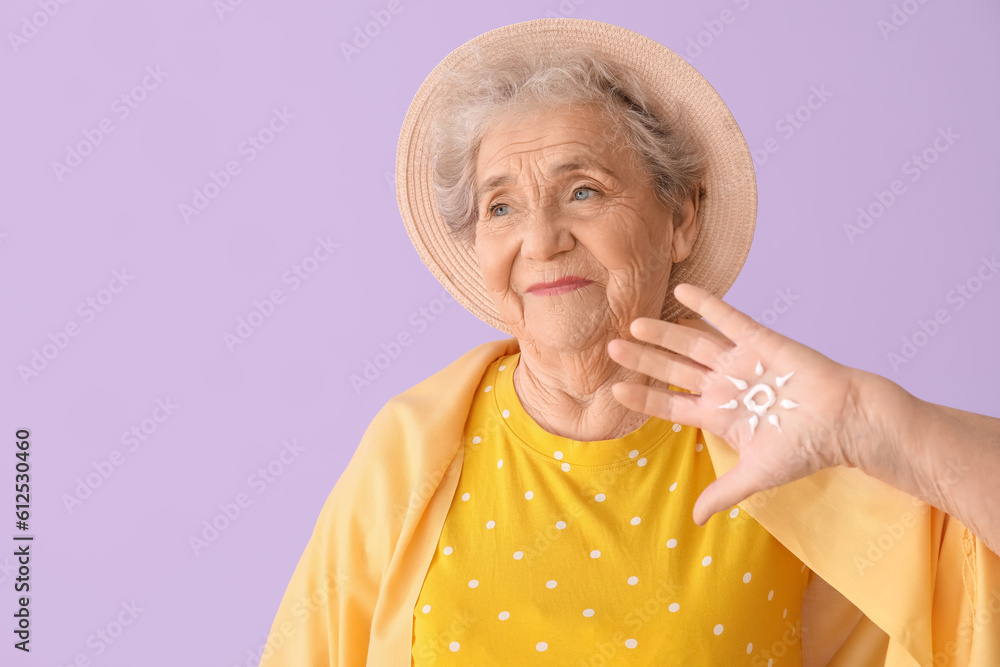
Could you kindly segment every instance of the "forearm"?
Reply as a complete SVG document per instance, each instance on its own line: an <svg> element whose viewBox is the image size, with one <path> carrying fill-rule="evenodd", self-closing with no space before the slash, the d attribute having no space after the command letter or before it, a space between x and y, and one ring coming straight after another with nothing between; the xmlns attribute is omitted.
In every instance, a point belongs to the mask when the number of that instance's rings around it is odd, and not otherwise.
<svg viewBox="0 0 1000 667"><path fill-rule="evenodd" d="M865 472L946 512L971 530L992 552L1000 554L1000 419L985 416L931 403L917 398L892 381L875 374L859 371L856 409L862 414L861 423L866 424L866 434L850 448L855 452L854 463Z"/></svg>

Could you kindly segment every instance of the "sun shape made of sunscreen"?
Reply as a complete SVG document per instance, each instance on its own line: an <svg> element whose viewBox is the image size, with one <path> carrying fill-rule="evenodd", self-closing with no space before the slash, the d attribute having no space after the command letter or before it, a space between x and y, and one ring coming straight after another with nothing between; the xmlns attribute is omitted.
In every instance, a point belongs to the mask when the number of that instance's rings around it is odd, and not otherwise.
<svg viewBox="0 0 1000 667"><path fill-rule="evenodd" d="M749 418L749 422L752 436L761 419L766 416L769 422L781 431L779 419L776 414L767 414L768 410L777 402L783 409L792 409L797 408L799 404L789 399L778 399L775 390L768 384L759 382L752 387L744 380L727 375L725 377L729 380L741 391L747 390L742 399L743 404L753 413ZM778 388L783 387L788 380L794 375L794 371L782 376L776 377L775 383ZM740 403L737 399L732 399L728 403L718 406L719 409L736 409ZM764 371L762 364L758 361L755 370L755 374L758 378L763 375ZM764 395L761 401L756 400L759 395Z"/></svg>

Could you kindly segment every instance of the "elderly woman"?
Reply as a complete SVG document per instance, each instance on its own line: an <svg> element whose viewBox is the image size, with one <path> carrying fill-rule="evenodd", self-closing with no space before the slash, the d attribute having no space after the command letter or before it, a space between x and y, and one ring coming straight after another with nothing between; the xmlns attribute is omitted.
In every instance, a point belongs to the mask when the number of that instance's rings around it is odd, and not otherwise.
<svg viewBox="0 0 1000 667"><path fill-rule="evenodd" d="M473 313L512 337L481 345L428 379L389 401L376 416L326 503L282 602L261 665L279 665L893 665L1000 664L1000 455L1000 421L920 401L884 378L842 365L757 323L721 300L748 254L756 207L752 165L743 136L712 87L672 51L631 31L592 21L546 18L488 32L454 52L428 77L411 106L401 133L397 177L400 206L413 244L442 284Z"/></svg>

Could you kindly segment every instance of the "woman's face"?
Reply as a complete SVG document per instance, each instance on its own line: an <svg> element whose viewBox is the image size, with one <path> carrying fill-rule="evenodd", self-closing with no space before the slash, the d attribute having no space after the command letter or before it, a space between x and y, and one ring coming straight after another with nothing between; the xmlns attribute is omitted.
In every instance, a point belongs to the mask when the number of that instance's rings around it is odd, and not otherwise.
<svg viewBox="0 0 1000 667"><path fill-rule="evenodd" d="M659 318L667 289L672 264L688 256L695 234L695 205L692 199L678 213L678 227L674 226L672 211L655 197L651 185L630 153L616 151L606 133L611 128L595 106L568 105L502 119L482 139L476 166L476 186L479 190L475 250L485 284L505 322L521 344L579 350L603 346L609 339L628 336L628 326L637 317ZM561 289L539 289L537 285L567 279L581 279Z"/></svg>

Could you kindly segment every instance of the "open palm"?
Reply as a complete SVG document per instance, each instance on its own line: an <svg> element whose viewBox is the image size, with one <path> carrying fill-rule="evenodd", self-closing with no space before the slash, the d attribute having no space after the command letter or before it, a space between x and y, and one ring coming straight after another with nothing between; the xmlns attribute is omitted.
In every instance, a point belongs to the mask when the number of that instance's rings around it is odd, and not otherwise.
<svg viewBox="0 0 1000 667"><path fill-rule="evenodd" d="M617 338L608 344L608 353L620 365L692 392L671 391L633 383L617 383L613 389L614 398L631 409L677 423L700 428L724 438L739 454L738 464L707 487L694 506L694 520L699 524L757 492L799 479L826 467L851 463L849 436L861 414L857 409L851 369L760 324L707 291L690 284L679 284L674 292L678 300L717 328L728 339L686 326L650 318L637 318L629 331L638 340L658 347Z"/></svg>

